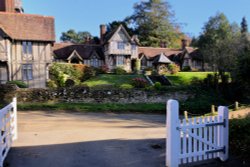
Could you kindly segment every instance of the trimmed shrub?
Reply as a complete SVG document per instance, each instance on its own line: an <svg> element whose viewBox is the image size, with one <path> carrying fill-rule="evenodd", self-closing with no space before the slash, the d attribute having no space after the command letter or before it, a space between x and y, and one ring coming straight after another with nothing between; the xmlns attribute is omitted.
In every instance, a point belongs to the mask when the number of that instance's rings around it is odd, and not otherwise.
<svg viewBox="0 0 250 167"><path fill-rule="evenodd" d="M178 65L174 64L169 64L168 66L168 70L169 70L171 74L176 74L180 71L180 67Z"/></svg>
<svg viewBox="0 0 250 167"><path fill-rule="evenodd" d="M8 81L7 84L14 84L20 88L28 88L28 85L22 81Z"/></svg>
<svg viewBox="0 0 250 167"><path fill-rule="evenodd" d="M156 90L160 90L162 87L161 83L160 82L156 82L154 85L154 87Z"/></svg>
<svg viewBox="0 0 250 167"><path fill-rule="evenodd" d="M118 67L114 69L114 73L118 75L123 75L127 73L124 69L123 67Z"/></svg>
<svg viewBox="0 0 250 167"><path fill-rule="evenodd" d="M186 66L184 67L183 67L182 71L188 72L191 71L191 67L190 66Z"/></svg>
<svg viewBox="0 0 250 167"><path fill-rule="evenodd" d="M141 78L135 78L133 79L132 80L132 85L136 88L145 88L147 85L147 81L145 79Z"/></svg>

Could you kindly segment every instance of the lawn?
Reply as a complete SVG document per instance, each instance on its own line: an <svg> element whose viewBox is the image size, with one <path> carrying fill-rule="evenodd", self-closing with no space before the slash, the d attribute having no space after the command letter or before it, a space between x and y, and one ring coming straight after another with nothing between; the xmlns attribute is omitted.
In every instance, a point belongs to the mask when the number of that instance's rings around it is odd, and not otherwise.
<svg viewBox="0 0 250 167"><path fill-rule="evenodd" d="M144 78L144 76L142 75L120 75L106 74L102 74L90 79L90 80L85 81L84 84L88 85L89 87L93 87L101 85L112 85L118 87L125 87L129 88L130 86L132 89L131 80L134 78Z"/></svg>
<svg viewBox="0 0 250 167"><path fill-rule="evenodd" d="M190 85L193 79L195 78L199 80L202 80L206 78L208 74L212 74L214 72L180 72L174 75L167 75L167 77L170 81L172 84L180 86L178 85Z"/></svg>

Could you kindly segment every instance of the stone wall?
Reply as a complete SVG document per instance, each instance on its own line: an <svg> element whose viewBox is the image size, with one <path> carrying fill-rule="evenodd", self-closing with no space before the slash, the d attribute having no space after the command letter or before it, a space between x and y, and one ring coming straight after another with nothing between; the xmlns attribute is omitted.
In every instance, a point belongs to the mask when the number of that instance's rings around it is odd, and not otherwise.
<svg viewBox="0 0 250 167"><path fill-rule="evenodd" d="M86 103L165 103L169 99L185 100L191 97L192 95L186 92L181 91L179 92L158 92L154 91L132 90L112 89L100 90L92 90L87 87L75 87L73 88L69 88L47 89L19 89L13 88L13 90L9 90L4 93L0 94L0 98L10 102L12 97L17 96L19 104L20 103L43 102L74 102L79 103L77 102Z"/></svg>

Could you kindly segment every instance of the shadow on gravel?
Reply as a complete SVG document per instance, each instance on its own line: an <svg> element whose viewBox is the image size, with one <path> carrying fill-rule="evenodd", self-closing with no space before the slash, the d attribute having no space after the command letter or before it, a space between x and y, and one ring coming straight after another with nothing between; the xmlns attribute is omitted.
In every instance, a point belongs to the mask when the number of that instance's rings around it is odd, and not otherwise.
<svg viewBox="0 0 250 167"><path fill-rule="evenodd" d="M92 141L91 142L75 143L55 145L36 146L28 147L15 147L11 149L5 163L5 167L164 167L165 161L165 139L139 140L120 140Z"/></svg>

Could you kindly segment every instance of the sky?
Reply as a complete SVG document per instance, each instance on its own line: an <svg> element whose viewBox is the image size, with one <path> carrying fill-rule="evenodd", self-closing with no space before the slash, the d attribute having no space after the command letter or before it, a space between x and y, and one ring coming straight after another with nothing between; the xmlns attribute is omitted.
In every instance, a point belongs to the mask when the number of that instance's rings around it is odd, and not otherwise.
<svg viewBox="0 0 250 167"><path fill-rule="evenodd" d="M141 0L38 0L23 0L23 5L25 13L34 14L38 14L55 17L57 42L59 41L61 33L73 28L77 31L89 31L94 36L99 36L99 28L100 24L106 24L116 20L123 20L125 17L133 14L133 5L137 2L143 1ZM176 22L182 24L182 31L192 36L198 36L202 32L202 28L209 18L219 12L223 12L228 18L231 23L234 22L240 24L243 16L245 16L250 25L250 0L168 0L175 14Z"/></svg>

